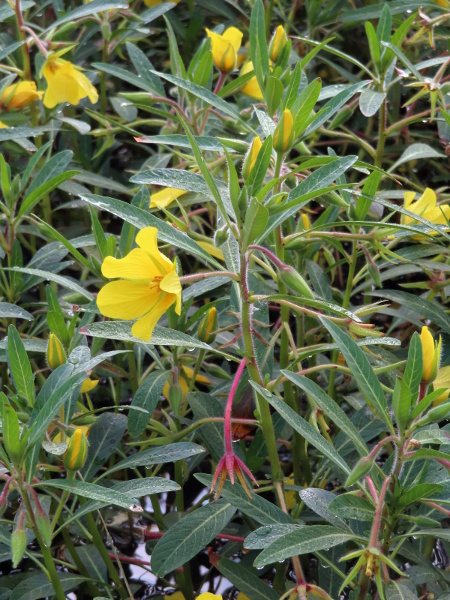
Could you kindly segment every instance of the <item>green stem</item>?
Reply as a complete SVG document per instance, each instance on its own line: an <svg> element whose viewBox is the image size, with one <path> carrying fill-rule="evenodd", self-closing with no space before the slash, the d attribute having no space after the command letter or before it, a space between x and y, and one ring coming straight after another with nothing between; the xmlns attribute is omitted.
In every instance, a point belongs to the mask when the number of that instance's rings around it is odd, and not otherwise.
<svg viewBox="0 0 450 600"><path fill-rule="evenodd" d="M64 527L64 522L62 518L59 523L62 527L61 532L63 536L64 542L80 574L87 579L86 583L88 592L90 596L94 598L100 595L99 589L97 587L91 580L91 576L87 570L84 564L81 560L76 549L75 545L73 544L71 536L66 527Z"/></svg>
<svg viewBox="0 0 450 600"><path fill-rule="evenodd" d="M204 358L206 351L207 350L200 350L194 369L189 385L188 393L192 392L193 389L195 384L196 378L198 374Z"/></svg>
<svg viewBox="0 0 450 600"><path fill-rule="evenodd" d="M386 136L386 128L387 106L387 102L385 98L381 106L379 124L379 133L378 142L375 160L375 165L380 168L382 168L383 159Z"/></svg>

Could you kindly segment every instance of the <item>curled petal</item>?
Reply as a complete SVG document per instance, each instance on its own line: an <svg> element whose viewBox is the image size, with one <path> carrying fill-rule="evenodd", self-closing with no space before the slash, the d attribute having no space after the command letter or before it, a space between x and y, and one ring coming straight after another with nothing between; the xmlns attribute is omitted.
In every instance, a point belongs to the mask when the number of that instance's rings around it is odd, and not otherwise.
<svg viewBox="0 0 450 600"><path fill-rule="evenodd" d="M134 248L128 255L121 259L117 259L111 256L107 256L102 263L102 274L108 278L121 278L143 282L151 281L156 277L161 276L161 273L146 251L140 248Z"/></svg>
<svg viewBox="0 0 450 600"><path fill-rule="evenodd" d="M165 275L173 269L173 263L159 251L157 244L157 234L158 230L154 227L146 227L139 231L136 237L136 242L140 248L146 251L159 270L161 275Z"/></svg>
<svg viewBox="0 0 450 600"><path fill-rule="evenodd" d="M167 294L159 291L155 293L159 296L150 308L150 311L137 321L132 327L131 331L134 336L145 341L150 341L155 326L158 321L168 309L175 301L175 296L171 294Z"/></svg>

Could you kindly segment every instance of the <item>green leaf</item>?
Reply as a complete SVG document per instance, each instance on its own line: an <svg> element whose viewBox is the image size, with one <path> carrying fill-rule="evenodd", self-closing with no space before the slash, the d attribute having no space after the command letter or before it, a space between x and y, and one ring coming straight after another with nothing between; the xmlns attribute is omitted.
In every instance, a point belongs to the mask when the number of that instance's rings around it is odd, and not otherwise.
<svg viewBox="0 0 450 600"><path fill-rule="evenodd" d="M139 143L146 143L150 144L163 145L171 147L192 148L187 136L179 134L172 135L159 135L145 136L138 138ZM196 136L196 141L200 150L208 151L223 152L223 143L214 137L208 136ZM142 172L132 177L130 181L139 183L138 178L144 174L153 177L159 171L164 172L173 171L169 169L154 169ZM209 191L202 178L195 174L177 169L176 171L185 173L189 175L196 175L199 184L204 186L205 190ZM154 182L159 185L170 185L170 187L177 187L166 183L162 184ZM245 151L246 145L242 144L242 151ZM197 192L199 188L195 188L189 191ZM235 152L234 148L229 148L229 152ZM220 186L221 181L215 182ZM223 141L227 138L221 138ZM151 180L149 183L153 183Z"/></svg>
<svg viewBox="0 0 450 600"><path fill-rule="evenodd" d="M277 78L271 75L267 79L265 94L267 109L269 116L273 117L279 106L284 92L284 87L281 81Z"/></svg>
<svg viewBox="0 0 450 600"><path fill-rule="evenodd" d="M38 600L42 598L50 597L54 595L54 589L53 585L45 573L38 573L20 581L13 590L10 590L9 600ZM61 583L64 592L68 593L78 587L87 580L85 577L65 572L58 572L58 578Z"/></svg>
<svg viewBox="0 0 450 600"><path fill-rule="evenodd" d="M159 77L155 77L151 71L153 70L153 66L145 54L135 45L127 41L125 44L130 58L139 76L149 82L156 94L165 98L165 91Z"/></svg>
<svg viewBox="0 0 450 600"><path fill-rule="evenodd" d="M217 565L217 570L243 594L254 600L279 600L279 594L271 587L266 584L255 574L247 567L222 555L220 555Z"/></svg>
<svg viewBox="0 0 450 600"><path fill-rule="evenodd" d="M321 78L317 78L310 83L308 85L295 100L292 106L292 111L295 117L295 129L296 135L300 135L306 127L311 114L318 100L322 86Z"/></svg>
<svg viewBox="0 0 450 600"><path fill-rule="evenodd" d="M384 4L381 13L379 21L376 32L378 42L385 41L389 41L391 33L392 23L391 13L388 4Z"/></svg>
<svg viewBox="0 0 450 600"><path fill-rule="evenodd" d="M300 500L306 504L306 506L323 519L329 522L330 524L343 530L349 529L345 522L338 516L331 512L329 508L331 503L336 497L336 495L330 491L319 488L301 488L298 486L289 485L289 489L295 487L299 494Z"/></svg>
<svg viewBox="0 0 450 600"><path fill-rule="evenodd" d="M52 479L36 484L45 489L52 488L60 489L71 493L71 494L98 501L103 503L110 504L129 510L137 512L142 512L142 507L134 505L130 496L114 489L105 488L101 486L83 481L75 480Z"/></svg>
<svg viewBox="0 0 450 600"><path fill-rule="evenodd" d="M39 136L47 132L55 132L59 129L53 125L48 125L50 126L34 127L20 126L1 129L0 134L0 142L11 140L19 140L23 138L27 138L32 137Z"/></svg>
<svg viewBox="0 0 450 600"><path fill-rule="evenodd" d="M347 493L339 495L330 503L329 508L330 511L341 518L348 519L354 519L367 522L373 522L375 514L375 509L371 503L366 499L362 497Z"/></svg>
<svg viewBox="0 0 450 600"><path fill-rule="evenodd" d="M225 481L221 493L221 497L226 501L232 504L246 515L252 519L263 525L283 523L292 524L293 522L290 516L285 513L274 504L259 495L251 493L251 499L240 484L233 485L230 481ZM196 479L209 488L211 487L213 476L204 474L195 474Z"/></svg>
<svg viewBox="0 0 450 600"><path fill-rule="evenodd" d="M81 333L95 337L105 338L138 343L144 345L182 346L191 348L212 349L209 345L193 337L176 330L171 329L158 326L155 326L150 343L135 337L131 333L132 322L128 321L105 321L91 324L82 328Z"/></svg>
<svg viewBox="0 0 450 600"><path fill-rule="evenodd" d="M258 155L253 168L246 183L248 190L249 196L258 194L266 176L267 176L267 170L269 166L272 154L272 137L268 136L264 142L258 153Z"/></svg>
<svg viewBox="0 0 450 600"><path fill-rule="evenodd" d="M363 187L362 192L366 197L359 196L357 199L357 202L355 210L355 215L356 219L360 220L364 220L370 210L371 205L374 197L377 191L379 184L381 180L381 173L377 171L373 171L369 176L366 181Z"/></svg>
<svg viewBox="0 0 450 600"><path fill-rule="evenodd" d="M398 378L397 377L392 400L393 409L397 425L401 433L404 432L409 421L409 415L411 407L412 395L409 387L405 382Z"/></svg>
<svg viewBox="0 0 450 600"><path fill-rule="evenodd" d="M345 462L339 455L334 447L318 433L316 429L294 411L285 403L257 383L250 381L252 387L266 399L285 420L290 425L313 446L322 453L345 473L349 474L351 470Z"/></svg>
<svg viewBox="0 0 450 600"><path fill-rule="evenodd" d="M91 194L79 194L80 198L85 201L117 216L139 229L149 226L158 228L158 238L163 241L168 243L188 252L219 269L223 271L223 266L184 233L177 230L165 222L146 211L138 208L120 200Z"/></svg>
<svg viewBox="0 0 450 600"><path fill-rule="evenodd" d="M204 452L203 448L196 444L188 442L181 442L159 447L154 447L134 454L120 461L100 476L102 477L123 469L131 469L136 467L163 464L188 458Z"/></svg>
<svg viewBox="0 0 450 600"><path fill-rule="evenodd" d="M430 483L420 483L414 485L414 487L403 491L397 502L398 506L401 510L423 498L430 497L437 493L441 492L444 488L442 485Z"/></svg>
<svg viewBox="0 0 450 600"><path fill-rule="evenodd" d="M260 527L249 534L244 541L244 548L251 550L261 550L266 548L272 544L276 540L290 532L299 530L306 525L290 523L292 524L273 524Z"/></svg>
<svg viewBox="0 0 450 600"><path fill-rule="evenodd" d="M91 66L95 69L122 80L138 88L150 93L160 95L155 88L154 83L147 78L135 74L124 68L112 64L108 64L95 62ZM149 75L154 75L155 71L151 70Z"/></svg>
<svg viewBox="0 0 450 600"><path fill-rule="evenodd" d="M403 306L417 313L422 317L428 319L442 329L448 334L450 334L450 318L440 304L434 301L427 300L410 293L397 290L384 290L373 292L365 292L369 295L386 298Z"/></svg>
<svg viewBox="0 0 450 600"><path fill-rule="evenodd" d="M144 431L148 422L153 415L160 398L164 386L168 378L168 372L164 371L158 371L150 373L139 387L132 400L131 407L144 409L143 411L131 410L128 416L128 428L129 434L133 437L139 437Z"/></svg>
<svg viewBox="0 0 450 600"><path fill-rule="evenodd" d="M69 279L51 272L45 271L39 269L23 268L16 267L13 269L8 269L8 270L27 274L36 276L43 280L53 281L62 287L70 290L80 295L89 300L93 300L93 296L86 290L80 286Z"/></svg>
<svg viewBox="0 0 450 600"><path fill-rule="evenodd" d="M291 532L273 542L270 546L261 552L254 562L255 567L262 567L268 564L275 563L284 560L293 556L311 553L316 551L330 548L355 538L354 533L343 533L340 529L327 525L310 525L297 531Z"/></svg>
<svg viewBox="0 0 450 600"><path fill-rule="evenodd" d="M397 583L395 580L390 580L387 584L385 591L386 600L419 600L417 595L412 591L405 585L401 583Z"/></svg>
<svg viewBox="0 0 450 600"><path fill-rule="evenodd" d="M98 419L90 429L89 434L89 446L86 461L81 472L84 480L90 481L97 472L106 462L113 453L119 444L126 430L127 424L127 419L124 415L109 413L102 413Z"/></svg>
<svg viewBox="0 0 450 600"><path fill-rule="evenodd" d="M243 247L246 247L265 232L266 227L269 217L269 210L263 205L253 196L249 205L245 215L244 228L244 236Z"/></svg>
<svg viewBox="0 0 450 600"><path fill-rule="evenodd" d="M226 526L233 517L236 510L233 506L222 500L203 506L189 513L171 527L157 543L152 553L152 572L158 577L162 577L181 566L202 551Z"/></svg>
<svg viewBox="0 0 450 600"><path fill-rule="evenodd" d="M50 181L56 176L65 172L73 156L73 152L70 150L65 150L56 154L49 159L37 173L27 190L27 195L29 195L44 184Z"/></svg>
<svg viewBox="0 0 450 600"><path fill-rule="evenodd" d="M18 417L14 409L11 405L4 402L2 408L2 437L4 446L11 460L18 469L21 457L20 446L20 431Z"/></svg>
<svg viewBox="0 0 450 600"><path fill-rule="evenodd" d="M69 12L59 19L51 24L51 26L46 29L44 33L56 28L65 23L72 22L83 18L90 17L101 12L113 9L129 9L128 2L124 0L94 0L88 4L80 6Z"/></svg>
<svg viewBox="0 0 450 600"><path fill-rule="evenodd" d="M269 74L269 61L266 34L264 10L264 6L262 0L256 0L251 13L250 26L250 56L258 83L261 90L264 90L264 80Z"/></svg>
<svg viewBox="0 0 450 600"><path fill-rule="evenodd" d="M369 47L370 53L371 58L379 74L381 65L381 54L379 41L376 34L374 27L370 21L366 21L365 25L365 29Z"/></svg>
<svg viewBox="0 0 450 600"><path fill-rule="evenodd" d="M22 203L19 210L18 215L20 217L31 211L34 207L43 197L56 188L62 183L80 172L77 170L69 170L54 177L33 190L32 192L27 194Z"/></svg>
<svg viewBox="0 0 450 600"><path fill-rule="evenodd" d="M383 46L390 49L410 71L416 78L420 82L424 80L420 73L404 54L400 49L400 48L396 46L389 42L381 42Z"/></svg>
<svg viewBox="0 0 450 600"><path fill-rule="evenodd" d="M0 318L15 318L29 320L29 321L34 320L33 315L26 310L14 304L11 304L7 302L0 302Z"/></svg>
<svg viewBox="0 0 450 600"><path fill-rule="evenodd" d="M286 370L282 370L283 375L291 381L311 397L330 418L332 422L344 432L353 442L360 456L364 456L368 454L368 450L366 445L357 429L337 403L327 394L312 380Z"/></svg>
<svg viewBox="0 0 450 600"><path fill-rule="evenodd" d="M389 429L392 430L392 425L384 393L378 380L364 353L352 339L334 324L323 317L321 320L323 324L328 330L338 345L361 391L364 395L368 404L377 416L388 425Z"/></svg>
<svg viewBox="0 0 450 600"><path fill-rule="evenodd" d="M7 349L7 354L8 366L17 391L21 395L26 398L30 406L34 406L35 400L34 378L30 363L22 340L14 325L8 326Z"/></svg>
<svg viewBox="0 0 450 600"><path fill-rule="evenodd" d="M414 13L401 23L393 34L391 40L392 45L398 48L400 48L406 36L409 32L411 26L415 20L418 14ZM385 72L395 58L395 54L390 48L385 48L384 52L382 56L382 71ZM389 41L388 39L386 40L379 40L382 41Z"/></svg>
<svg viewBox="0 0 450 600"><path fill-rule="evenodd" d="M443 153L437 151L427 144L421 143L416 143L407 147L398 160L390 167L389 172L395 171L396 168L400 165L410 161L426 158L444 158L447 156Z"/></svg>
<svg viewBox="0 0 450 600"><path fill-rule="evenodd" d="M361 92L359 99L359 106L362 114L367 117L370 117L376 114L384 101L386 97L386 93L370 89L366 89Z"/></svg>

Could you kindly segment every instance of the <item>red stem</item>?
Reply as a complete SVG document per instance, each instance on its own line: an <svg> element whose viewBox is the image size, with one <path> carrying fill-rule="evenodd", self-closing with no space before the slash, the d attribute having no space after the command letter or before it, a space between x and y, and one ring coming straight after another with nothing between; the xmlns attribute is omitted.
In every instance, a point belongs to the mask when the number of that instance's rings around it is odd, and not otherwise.
<svg viewBox="0 0 450 600"><path fill-rule="evenodd" d="M224 430L225 452L226 455L233 454L232 445L232 434L231 421L232 407L235 394L241 377L247 361L247 359L243 358L240 363L236 373L232 384L225 411Z"/></svg>
<svg viewBox="0 0 450 600"><path fill-rule="evenodd" d="M377 548L377 544L378 536L383 508L385 495L389 485L391 478L387 477L384 482L382 488L379 498L379 502L377 507L373 524L369 543L369 547Z"/></svg>

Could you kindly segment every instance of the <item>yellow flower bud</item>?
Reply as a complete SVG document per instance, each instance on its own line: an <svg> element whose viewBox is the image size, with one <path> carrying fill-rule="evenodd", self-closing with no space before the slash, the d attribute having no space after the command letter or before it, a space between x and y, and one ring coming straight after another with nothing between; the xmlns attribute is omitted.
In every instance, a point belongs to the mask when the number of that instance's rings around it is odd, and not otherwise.
<svg viewBox="0 0 450 600"><path fill-rule="evenodd" d="M272 61L276 62L281 53L285 46L288 40L283 26L279 25L276 30L273 36L269 46L269 56Z"/></svg>
<svg viewBox="0 0 450 600"><path fill-rule="evenodd" d="M309 218L307 214L306 213L302 213L301 216L303 228L306 231L310 229L311 229L311 223Z"/></svg>
<svg viewBox="0 0 450 600"><path fill-rule="evenodd" d="M439 342L435 342L427 326L423 326L420 336L421 340L423 357L423 370L422 381L425 383L429 383L433 382L437 375L439 368L442 340L439 336Z"/></svg>
<svg viewBox="0 0 450 600"><path fill-rule="evenodd" d="M314 295L306 282L296 269L289 265L284 265L283 268L279 268L278 272L280 280L288 287L301 296L308 297L306 298L314 299Z"/></svg>
<svg viewBox="0 0 450 600"><path fill-rule="evenodd" d="M291 113L289 109L285 109L279 120L279 121L274 133L273 144L274 149L279 153L283 153L290 149L293 143L294 137L294 121Z"/></svg>
<svg viewBox="0 0 450 600"><path fill-rule="evenodd" d="M244 159L242 173L244 179L247 179L254 167L260 150L262 146L262 142L259 136L256 136L253 141Z"/></svg>
<svg viewBox="0 0 450 600"><path fill-rule="evenodd" d="M442 403L446 401L449 397L450 389L450 366L445 366L440 368L437 374L436 378L433 383L434 391L443 388L447 388L446 391L439 395L433 402L433 406L437 406Z"/></svg>
<svg viewBox="0 0 450 600"><path fill-rule="evenodd" d="M212 308L208 310L201 323L198 330L198 339L203 342L209 344L213 342L216 338L217 322L217 311L214 305Z"/></svg>
<svg viewBox="0 0 450 600"><path fill-rule="evenodd" d="M22 81L8 86L3 92L0 101L1 108L5 110L20 108L33 101L41 98L44 92L37 91L35 82L31 81Z"/></svg>
<svg viewBox="0 0 450 600"><path fill-rule="evenodd" d="M246 84L242 87L241 91L248 96L256 100L263 100L264 98L263 94L257 80L256 75L248 80ZM249 61L245 63L241 70L240 75L244 75L254 70L253 63Z"/></svg>
<svg viewBox="0 0 450 600"><path fill-rule="evenodd" d="M207 34L211 41L211 50L214 62L214 63L219 70L224 73L229 73L236 69L237 63L237 54L241 45L243 33L234 27L230 27L221 35L206 29Z"/></svg>
<svg viewBox="0 0 450 600"><path fill-rule="evenodd" d="M50 369L54 370L61 365L66 363L67 357L63 346L61 342L54 333L50 333L49 338L47 350L47 363Z"/></svg>
<svg viewBox="0 0 450 600"><path fill-rule="evenodd" d="M85 462L87 454L87 448L88 444L81 428L77 428L70 439L68 448L64 456L64 465L67 471L77 471L81 469Z"/></svg>

